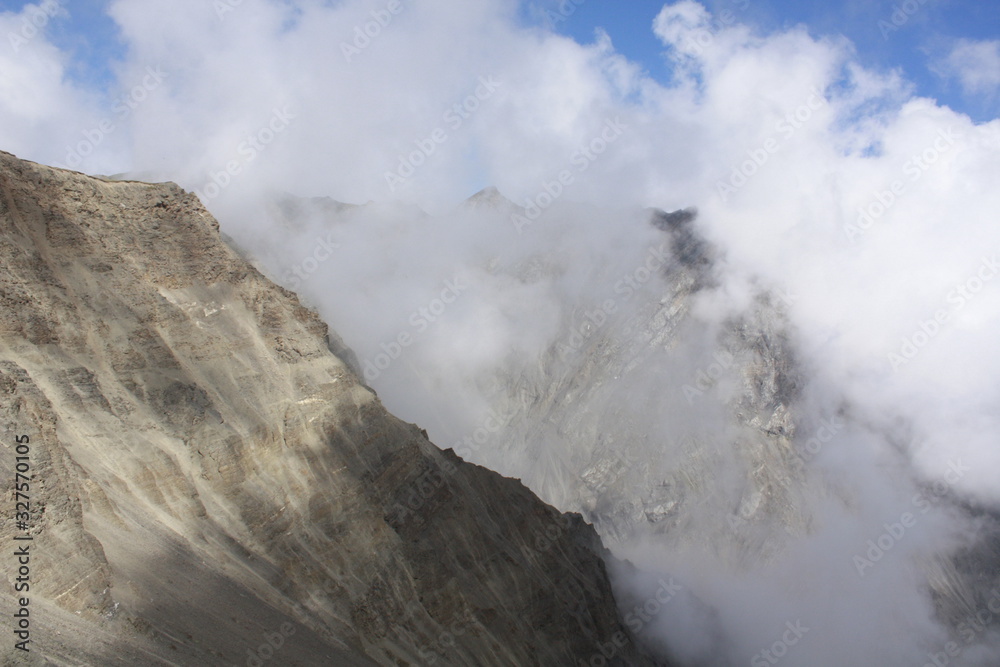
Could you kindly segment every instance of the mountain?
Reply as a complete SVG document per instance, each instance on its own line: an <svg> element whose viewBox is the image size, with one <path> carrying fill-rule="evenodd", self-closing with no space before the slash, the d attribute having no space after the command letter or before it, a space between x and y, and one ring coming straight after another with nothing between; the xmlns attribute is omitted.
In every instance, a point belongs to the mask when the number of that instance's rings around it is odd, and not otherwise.
<svg viewBox="0 0 1000 667"><path fill-rule="evenodd" d="M704 236L698 210L621 210L534 197L535 210L517 207L488 187L450 213L414 221L324 213L303 201L304 231L285 242L299 252L273 254L264 265L279 276L312 239L328 234L348 249L303 280L302 292L342 329L366 368L381 356L387 361L369 378L395 412L424 426L436 441L451 446L461 457L516 478L558 509L582 514L617 556L629 559L636 567L611 567L620 608L639 639L680 664L718 666L770 662L762 656L797 618L812 624L812 635L783 661L790 665L843 665L842 651L851 651L851 664L906 665L952 641L961 641L971 665L997 664L971 661L977 651L993 656L997 640L985 631L967 632L1000 585L1000 528L995 511L970 504L942 481L919 476L905 450L842 393L827 384L803 352L792 316L798 300L751 277L739 281L724 252ZM469 294L439 308L432 323L408 326L407 316L435 300L434 288L445 275L459 277ZM651 619L636 618L658 574L671 573L686 590ZM353 294L364 290L385 322L343 314L363 312ZM391 257L392 269L375 272L355 257ZM847 455L889 443L883 460ZM390 347L399 331L411 334L403 350ZM327 288L331 283L352 286L346 297ZM393 298L416 284L428 288Z"/></svg>
<svg viewBox="0 0 1000 667"><path fill-rule="evenodd" d="M25 604L5 595L7 613L27 616L23 652L11 647L5 658L15 664L188 665L569 665L574 664L653 665L638 649L615 604L599 537L578 515L561 514L535 497L525 486L436 448L420 428L393 417L352 371L347 345L291 293L273 284L220 240L218 224L193 195L172 184L109 181L42 166L0 152L0 389L0 465L12 515L17 492L27 512L0 529L4 543L26 549ZM12 587L18 570L7 566Z"/></svg>
<svg viewBox="0 0 1000 667"><path fill-rule="evenodd" d="M474 211L478 209L489 209L505 211L517 208L515 204L508 199L494 186L488 186L467 199L463 204L466 209Z"/></svg>

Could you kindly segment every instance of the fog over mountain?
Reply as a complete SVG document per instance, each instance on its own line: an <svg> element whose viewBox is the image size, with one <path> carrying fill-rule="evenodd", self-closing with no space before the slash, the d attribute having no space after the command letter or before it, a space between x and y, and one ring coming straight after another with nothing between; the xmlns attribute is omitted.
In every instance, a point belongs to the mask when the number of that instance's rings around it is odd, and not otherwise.
<svg viewBox="0 0 1000 667"><path fill-rule="evenodd" d="M0 225L3 229L0 292L0 437L12 454L0 460L0 474L16 482L18 520L4 523L1 537L16 548L17 567L5 571L18 597L10 603L14 642L2 650L3 664L200 665L281 665L566 664L595 653L618 665L659 665L637 649L614 596L606 566L613 561L592 527L543 503L522 484L435 448L421 428L394 418L351 370L353 356L312 310L255 270L220 239L218 224L193 195L172 184L109 181L26 162L0 151ZM657 582L655 596L667 600L678 586L670 576Z"/></svg>
<svg viewBox="0 0 1000 667"><path fill-rule="evenodd" d="M263 273L313 306L357 357L350 364L393 413L426 429L433 443L524 483L557 509L583 513L616 556L632 563L611 569L625 624L662 657L693 665L995 665L1000 659L1000 483L999 225L1000 120L982 122L921 96L900 72L865 68L847 38L815 34L798 25L763 34L741 20L746 3L729 3L729 20L690 0L666 4L650 26L674 74L665 84L619 53L606 33L585 44L521 22L515 1L321 2L116 0L109 5L128 45L110 94L67 77L68 59L42 33L1 58L0 147L25 158L91 173L174 181L199 195L226 235ZM640 612L665 575L685 588L653 615ZM20 27L21 15L3 14L0 34Z"/></svg>

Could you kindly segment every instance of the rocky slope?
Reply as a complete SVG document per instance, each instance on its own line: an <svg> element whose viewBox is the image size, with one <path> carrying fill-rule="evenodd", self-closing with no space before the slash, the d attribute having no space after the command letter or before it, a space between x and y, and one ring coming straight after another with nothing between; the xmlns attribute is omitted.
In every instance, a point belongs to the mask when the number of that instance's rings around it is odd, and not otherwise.
<svg viewBox="0 0 1000 667"><path fill-rule="evenodd" d="M663 233L660 249L668 258L659 269L661 281L646 283L630 308L621 296L613 310L606 306L606 321L593 316L602 306L597 298L567 305L562 315L567 330L578 335L565 337L532 364L503 368L492 381L491 404L514 417L495 446L479 448L473 460L517 476L555 506L582 511L606 539L623 542L647 533L659 539L722 553L726 561L738 566L754 563L780 547L779 534L803 531L806 521L796 489L800 461L792 445L795 432L792 409L799 383L781 300L763 293L745 310L718 327L691 315L701 291L713 287L715 250L694 231L695 210L665 212L651 209L644 218ZM761 540L762 531L740 529L760 523L775 533ZM541 456L549 465L524 464Z"/></svg>
<svg viewBox="0 0 1000 667"><path fill-rule="evenodd" d="M171 184L106 181L25 162L0 152L0 437L7 508L13 516L17 437L28 436L31 473L27 528L5 519L0 534L5 544L30 544L30 654L16 651L11 638L2 651L8 664L195 665L571 665L604 652L616 666L653 664L638 654L615 606L596 533L577 516L560 515L519 484L436 449L418 427L394 419L349 368L346 347L296 296L274 285L220 241L216 222L192 195ZM14 594L3 595L5 615L15 612ZM17 572L8 556L5 571L12 586Z"/></svg>
<svg viewBox="0 0 1000 667"><path fill-rule="evenodd" d="M482 310L475 318L457 304L406 351L406 362L391 366L374 382L391 406L425 425L437 440L453 446L458 455L522 480L546 502L583 515L613 549L651 573L672 569L679 563L704 579L693 583L678 576L693 595L678 598L640 638L656 645L657 634L693 644L686 653L660 643L654 648L692 665L748 664L769 636L727 647L726 631L742 630L757 611L704 581L756 582L771 572L780 585L761 585L762 595L777 599L784 593L794 614L826 613L833 644L846 642L837 615L801 590L832 581L812 557L803 559L805 586L781 573L790 553L820 536L849 545L834 529L822 534L826 507L863 507L814 461L836 436L860 427L858 412L835 392L810 396L807 364L798 358L787 312L794 298L749 281L744 292L723 284L725 257L698 233L695 210L607 211L561 202L534 217L489 187L466 201L454 214L393 226L362 206L347 212L334 201L279 201L270 217L292 236L349 239L354 254L366 238L395 239L400 273L436 276L417 264L425 255L410 248L462 249L438 261L439 268L462 273ZM957 637L970 615L985 607L1000 578L996 517L980 508L958 508L956 498L937 498L963 521L978 512L982 541L959 551L943 548L915 564L918 580L948 636ZM501 346L481 364L464 364L456 351L470 322L516 323L537 333L532 345ZM392 293L411 277L352 275L353 269L322 268L302 290L332 318L351 308L322 292L331 277ZM648 584L629 590L642 576L628 570L615 579L625 615L647 596ZM461 401L436 394L418 401L392 388L421 386L456 386L476 400ZM350 339L363 360L377 358L382 340L377 333ZM401 305L387 298L383 309L400 313L388 331L407 331L405 317L420 299ZM254 247L274 275L285 275L287 258ZM788 664L821 664L815 646L788 660ZM852 585L861 580L846 554L836 565L848 563L839 581ZM462 424L460 410L474 413L480 405L489 407ZM461 233L475 228L475 239L464 244ZM674 613L684 619L662 631ZM885 586L885 600L900 589ZM670 635L677 626L698 628Z"/></svg>

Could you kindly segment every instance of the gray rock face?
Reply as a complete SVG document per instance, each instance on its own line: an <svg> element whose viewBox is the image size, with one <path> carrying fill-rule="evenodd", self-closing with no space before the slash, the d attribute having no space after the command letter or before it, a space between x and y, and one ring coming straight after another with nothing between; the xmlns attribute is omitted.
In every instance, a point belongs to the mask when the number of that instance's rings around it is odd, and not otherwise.
<svg viewBox="0 0 1000 667"><path fill-rule="evenodd" d="M840 434L866 442L867 426L839 392L817 387L806 361L799 359L787 311L795 298L752 283L733 299L719 271L727 259L696 230L695 211L598 211L561 202L531 216L490 187L471 198L443 223L430 217L390 226L401 248L416 240L448 249L457 230L474 228L478 237L438 263L475 277L477 305L504 311L503 316L462 319L461 305L443 315L460 321L431 328L375 386L403 406L462 457L521 480L546 501L566 511L581 512L613 549L649 569L621 568L619 598L627 623L664 653L694 665L746 664L774 641L766 624L753 636L754 615L771 614L778 628L799 616L823 626L786 664L834 664L841 659L822 647L848 645L869 626L889 630L896 599L942 622L925 626L945 637L957 637L970 614L985 607L999 579L995 518L987 512L980 520L985 539L968 549L932 544L910 562L900 548L894 552L895 569L907 576L878 588L858 574L851 560L880 535L855 532L854 523L911 509L909 494L918 490L902 455L893 461L902 471L878 478L905 490L898 511L895 498L871 504L825 466L813 465L817 451ZM465 365L448 357L460 333L483 323L501 328L511 320L540 330L532 345L501 347L479 365ZM656 619L629 615L659 589L644 573L666 571L676 563L704 579L687 587ZM920 658L923 636L896 636L890 641L876 633L851 648L873 664L905 664L914 652ZM328 206L310 208L308 237L329 229L355 241L380 234L365 226L378 218L337 214ZM458 399L429 397L409 402L391 389L427 378L426 386L457 386L475 398L462 407L490 406L456 428ZM686 652L656 640L672 612L689 616L674 626L693 629L669 635L698 635ZM349 269L318 273L308 296L321 303L323 280L354 278ZM712 577L746 585L742 596L704 583ZM596 225L619 228L627 241L605 253L615 235L593 232ZM941 501L961 524L974 514L950 498ZM379 341L356 341L360 355L375 358ZM403 281L382 274L373 282L386 292ZM536 307L530 318L510 303L522 300ZM827 586L844 595L843 607L821 592ZM328 315L348 309L327 299ZM711 606L698 596L703 589L714 595ZM849 529L830 522L829 514L842 518ZM401 264L417 275L416 260ZM511 215L521 216L513 233ZM281 272L280 257L269 268ZM856 625L840 624L847 615Z"/></svg>
<svg viewBox="0 0 1000 667"><path fill-rule="evenodd" d="M747 305L715 324L693 312L717 285L718 252L693 229L696 211L648 211L648 221L663 233L669 257L659 268L660 281L649 280L631 308L602 306L598 297L567 304L561 316L569 333L538 358L505 366L482 384L496 413L509 416L502 434L487 444L456 450L491 468L520 478L547 501L565 510L581 512L613 549L711 555L720 572L749 574L774 562L794 540L817 533L816 498L840 493L810 466L810 439L820 432L824 442L854 423L850 406L833 404L820 424L803 405L804 371L798 362L786 312L791 296L759 288ZM969 632L976 614L987 608L1000 585L999 531L995 512L963 506L952 497L954 516L961 522L975 521L982 538L972 545L950 551L945 548L916 564L946 634L961 644L976 641L996 645L996 638ZM727 655L721 636L715 644L689 657L691 664L741 664L742 656ZM712 611L695 598L684 605L689 614L700 616L699 631L712 638L718 630ZM523 281L546 279L545 269L515 273ZM849 505L858 501L845 495L839 502ZM675 652L659 643L664 654Z"/></svg>
<svg viewBox="0 0 1000 667"><path fill-rule="evenodd" d="M653 665L636 650L615 605L596 533L577 516L560 515L520 484L441 451L415 426L394 419L335 352L347 347L290 293L272 284L219 240L217 224L194 197L173 185L105 181L36 165L0 152L0 441L3 445L0 474L12 495L15 437L30 436L30 517L26 531L4 520L0 539L31 535L31 653L12 657L33 664L320 665L570 665L610 649L614 665Z"/></svg>
<svg viewBox="0 0 1000 667"><path fill-rule="evenodd" d="M607 307L596 297L567 304L561 316L568 333L534 361L508 364L482 385L497 413L511 415L501 436L487 446L457 450L486 466L518 477L553 505L582 512L606 539L618 543L646 536L676 546L708 547L736 567L748 566L780 548L780 535L801 533L808 521L798 500L801 461L792 448L796 426L792 417L799 381L781 301L762 290L747 309L729 318L721 327L691 315L696 300L715 284L716 251L692 227L697 211L648 211L639 217L663 232L653 278L638 271L634 288L625 282ZM551 269L528 262L514 273L517 279L528 282L546 279ZM765 525L769 531L753 530L755 524Z"/></svg>

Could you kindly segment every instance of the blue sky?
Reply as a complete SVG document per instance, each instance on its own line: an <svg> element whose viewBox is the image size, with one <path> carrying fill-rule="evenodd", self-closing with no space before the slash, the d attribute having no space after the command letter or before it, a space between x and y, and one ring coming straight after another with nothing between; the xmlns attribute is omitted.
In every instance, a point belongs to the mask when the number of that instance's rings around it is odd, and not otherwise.
<svg viewBox="0 0 1000 667"><path fill-rule="evenodd" d="M794 0L704 0L703 4L717 16L728 10L741 22L752 26L763 33L804 24L814 37L844 35L854 44L862 65L886 70L899 69L916 87L915 94L933 98L954 109L969 114L974 120L983 121L997 117L1000 106L995 96L966 95L957 84L933 72L931 66L949 52L957 39L994 40L1000 37L1000 0L912 0L912 10L898 28L892 22L893 13L903 2L852 0L805 2ZM554 29L581 42L593 42L595 29L602 28L608 33L618 51L644 66L657 80L670 80L662 54L662 46L652 33L650 26L664 3L657 0L631 0L627 3L607 0L565 0L530 3L535 9L550 10L561 6L576 8L563 20L549 22Z"/></svg>
<svg viewBox="0 0 1000 667"><path fill-rule="evenodd" d="M793 608L838 636L812 644L810 665L924 664L923 644L939 651L932 607L892 588L918 570L859 580L848 551L877 536L910 496L880 478L905 469L888 456L919 434L910 465L930 484L959 457L973 468L953 492L999 506L1000 372L1000 278L987 285L983 271L1000 247L1000 122L983 122L1000 116L1000 0L894 0L913 9L894 27L892 1L703 0L720 18L727 9L763 38L730 33L679 77L671 73L651 25L664 6L659 0L569 0L578 9L550 28L588 45L602 28L618 50L662 86L619 66L615 55L535 29L562 0L515 0L401 0L406 8L385 30L369 30L372 12L390 0L244 0L224 20L213 12L213 0L114 0L130 44L127 54L102 0L50 0L69 8L25 49L0 44L0 149L30 160L96 173L174 181L201 196L226 233L278 278L294 275L332 230L320 215L290 226L272 220L273 192L373 203L374 225L335 226L339 252L300 287L305 302L316 305L363 360L383 353L382 344L411 329L413 309L437 297L442 280L460 277L474 286L433 333L414 345L405 363L435 391L408 395L402 380L379 394L406 420L473 432L491 401L484 378L507 377L511 358L538 359L567 340L562 313L584 313L662 239L650 225L626 225L612 210L699 208L698 231L719 247L719 288L704 289L687 316L724 331L762 289L786 292L789 329L817 383L802 392L807 425L812 408L860 417L817 475L831 500L854 488L866 502L818 512L817 531L745 585L716 589L733 650L752 655L772 642ZM426 218L412 211L446 212L487 184L546 219L528 228L498 212L472 225L457 216ZM668 11L659 28L665 42L683 50L705 16L698 5L687 4ZM893 556L952 546L953 525L937 533L928 519L926 540L912 539ZM23 3L0 0L0 40L20 24ZM279 2L322 8L285 30ZM917 94L952 108L910 98L886 72L899 71ZM832 67L849 60L857 81L838 87ZM977 283L976 302L956 306L948 295ZM699 419L716 413L682 405L663 414ZM467 112L461 127L452 128L442 115L458 106ZM696 374L682 347L676 357L683 377ZM107 102L127 91L132 96L124 114ZM370 34L349 59L342 46ZM502 82L480 94L481 76ZM694 579L705 582L706 571L692 559ZM817 570L833 578L812 586ZM810 37L785 31L803 24ZM906 352L922 340L919 358ZM433 439L453 442L443 429Z"/></svg>
<svg viewBox="0 0 1000 667"><path fill-rule="evenodd" d="M69 14L57 17L46 26L47 33L52 42L66 52L75 56L69 63L68 76L91 87L110 88L115 82L115 65L125 54L117 26L106 13L107 2L100 0L74 0L70 2L65 1L59 3ZM40 0L32 3L8 1L0 2L0 9L18 11L28 4L39 4Z"/></svg>
<svg viewBox="0 0 1000 667"><path fill-rule="evenodd" d="M919 95L930 97L954 109L969 114L975 121L987 121L1000 115L1000 102L995 94L967 94L957 82L934 72L934 64L946 56L958 39L993 40L1000 38L1000 3L996 0L910 0L903 2L852 0L801 2L794 0L706 0L702 2L717 16L728 10L739 21L765 33L804 24L813 36L845 35L855 46L861 64L885 70L900 69ZM582 43L592 42L598 29L608 32L618 52L639 63L656 79L667 83L671 77L663 57L663 47L650 30L652 21L665 3L659 0L529 0L523 5L525 21L543 24ZM113 86L115 65L125 51L114 23L105 13L103 0L78 0L63 3L70 15L51 22L47 29L54 43L75 56L68 75L97 89ZM0 10L19 11L27 2L0 1ZM566 8L567 17L556 21L541 16L546 9L551 18L560 7ZM892 23L893 12L904 8L905 22L898 26Z"/></svg>

